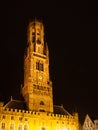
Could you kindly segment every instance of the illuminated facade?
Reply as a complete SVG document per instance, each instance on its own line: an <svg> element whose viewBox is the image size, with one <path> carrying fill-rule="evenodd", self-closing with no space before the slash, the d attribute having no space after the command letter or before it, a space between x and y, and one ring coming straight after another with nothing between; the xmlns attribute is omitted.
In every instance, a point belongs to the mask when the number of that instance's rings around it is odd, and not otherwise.
<svg viewBox="0 0 98 130"><path fill-rule="evenodd" d="M35 21L30 22L28 26L27 37L27 47L25 51L24 60L24 83L21 89L22 95L24 100L15 100L11 98L11 99L5 106L1 101L0 106L0 130L78 130L79 125L78 127L79 122L78 117L78 113L75 113L71 114L62 106L63 105L59 106L53 104L52 82L50 79L49 72L49 53L48 46L45 42L44 37L44 27L42 22L37 20L33 20Z"/></svg>
<svg viewBox="0 0 98 130"><path fill-rule="evenodd" d="M89 115L87 114L85 117L85 119L83 125L83 130L98 130L98 119L91 119Z"/></svg>

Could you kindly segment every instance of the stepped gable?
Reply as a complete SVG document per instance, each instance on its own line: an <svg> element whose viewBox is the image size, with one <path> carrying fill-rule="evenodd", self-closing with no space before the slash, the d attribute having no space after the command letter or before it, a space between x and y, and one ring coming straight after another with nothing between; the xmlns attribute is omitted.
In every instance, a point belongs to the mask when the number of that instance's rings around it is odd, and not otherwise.
<svg viewBox="0 0 98 130"><path fill-rule="evenodd" d="M58 114L71 116L71 115L62 105L60 106L54 105L54 114Z"/></svg>
<svg viewBox="0 0 98 130"><path fill-rule="evenodd" d="M27 109L26 105L24 101L11 99L4 107L5 108L16 109L27 110Z"/></svg>

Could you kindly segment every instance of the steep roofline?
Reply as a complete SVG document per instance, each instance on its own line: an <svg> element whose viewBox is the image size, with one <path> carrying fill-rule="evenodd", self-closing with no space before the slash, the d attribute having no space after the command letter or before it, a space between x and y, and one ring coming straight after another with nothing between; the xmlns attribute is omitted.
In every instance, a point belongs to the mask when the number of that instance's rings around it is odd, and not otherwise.
<svg viewBox="0 0 98 130"><path fill-rule="evenodd" d="M65 113L66 113L70 116L73 116L62 106L64 105L58 106L60 105L54 105L52 106L58 107L63 109Z"/></svg>
<svg viewBox="0 0 98 130"><path fill-rule="evenodd" d="M7 102L4 106L5 109L9 104L9 103L13 101L18 102L23 102L25 101L17 100L13 99L11 95L10 101Z"/></svg>

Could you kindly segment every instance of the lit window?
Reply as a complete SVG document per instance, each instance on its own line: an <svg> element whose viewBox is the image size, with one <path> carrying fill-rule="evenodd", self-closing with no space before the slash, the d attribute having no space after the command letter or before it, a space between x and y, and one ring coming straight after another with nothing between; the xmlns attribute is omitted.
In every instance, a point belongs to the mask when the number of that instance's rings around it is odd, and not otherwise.
<svg viewBox="0 0 98 130"><path fill-rule="evenodd" d="M19 120L22 121L22 117L19 117Z"/></svg>
<svg viewBox="0 0 98 130"><path fill-rule="evenodd" d="M36 62L36 69L39 70L39 62Z"/></svg>
<svg viewBox="0 0 98 130"><path fill-rule="evenodd" d="M5 115L3 115L2 118L5 119Z"/></svg>
<svg viewBox="0 0 98 130"><path fill-rule="evenodd" d="M24 130L28 130L28 126L26 125L24 125Z"/></svg>
<svg viewBox="0 0 98 130"><path fill-rule="evenodd" d="M19 125L18 130L22 130L22 125Z"/></svg>
<svg viewBox="0 0 98 130"><path fill-rule="evenodd" d="M11 116L11 120L14 120L14 116Z"/></svg>
<svg viewBox="0 0 98 130"><path fill-rule="evenodd" d="M5 129L5 123L2 123L2 124L1 128L4 129Z"/></svg>
<svg viewBox="0 0 98 130"><path fill-rule="evenodd" d="M14 130L14 124L11 124L10 126L10 130Z"/></svg>
<svg viewBox="0 0 98 130"><path fill-rule="evenodd" d="M27 121L27 118L25 118L25 121Z"/></svg>
<svg viewBox="0 0 98 130"><path fill-rule="evenodd" d="M43 71L43 65L44 64L40 63L40 70Z"/></svg>

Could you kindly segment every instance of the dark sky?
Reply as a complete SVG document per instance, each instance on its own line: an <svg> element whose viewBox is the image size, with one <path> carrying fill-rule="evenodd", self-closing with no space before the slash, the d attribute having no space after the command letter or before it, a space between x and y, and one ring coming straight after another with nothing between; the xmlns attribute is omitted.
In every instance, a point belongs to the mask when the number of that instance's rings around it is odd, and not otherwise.
<svg viewBox="0 0 98 130"><path fill-rule="evenodd" d="M49 47L50 61L50 76L53 83L54 104L59 105L63 104L63 105L68 111L72 113L76 110L79 112L79 118L82 120L87 113L92 117L98 117L98 50L97 46L98 42L98 25L97 16L98 18L97 11L97 3L92 3L87 1L79 3L78 1L70 2L72 1L66 2L48 2L48 1L44 3L32 1L22 2L21 3L14 1L14 3L8 3L8 5L5 9L3 17L1 20L2 22L1 26L3 35L1 39L1 64L0 70L1 74L0 77L1 81L0 88L0 97L2 101L6 102L10 100L11 94L14 99L19 99L20 93L20 87L23 80L23 56L27 41L27 27L29 20L36 18L42 20L44 24L45 28L45 38L47 42Z"/></svg>

